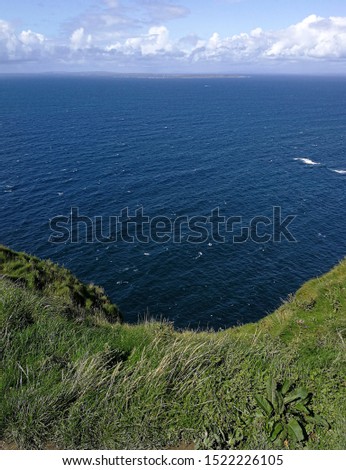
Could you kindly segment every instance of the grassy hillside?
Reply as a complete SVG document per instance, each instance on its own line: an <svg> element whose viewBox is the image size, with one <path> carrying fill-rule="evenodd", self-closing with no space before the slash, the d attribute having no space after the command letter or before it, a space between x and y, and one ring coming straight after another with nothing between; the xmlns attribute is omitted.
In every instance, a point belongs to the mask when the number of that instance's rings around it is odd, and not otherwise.
<svg viewBox="0 0 346 470"><path fill-rule="evenodd" d="M0 276L5 279L12 281L32 291L37 291L47 296L57 297L65 302L66 312L80 316L94 315L99 312L111 322L121 321L121 315L117 307L111 303L110 299L106 295L103 288L92 284L86 285L81 282L66 269L55 264L49 260L43 260L25 253L16 252L4 246L0 245Z"/></svg>
<svg viewBox="0 0 346 470"><path fill-rule="evenodd" d="M142 449L176 447L183 444L205 449L253 448L264 449L346 449L346 314L346 260L321 278L308 282L275 312L256 324L250 324L220 332L176 332L170 323L146 322L136 325L109 322L109 301L99 302L95 286L83 287L69 272L54 265L1 248L0 311L2 335L1 418L1 440L20 448L42 448L52 445L59 448L96 449ZM83 301L74 293L83 291Z"/></svg>

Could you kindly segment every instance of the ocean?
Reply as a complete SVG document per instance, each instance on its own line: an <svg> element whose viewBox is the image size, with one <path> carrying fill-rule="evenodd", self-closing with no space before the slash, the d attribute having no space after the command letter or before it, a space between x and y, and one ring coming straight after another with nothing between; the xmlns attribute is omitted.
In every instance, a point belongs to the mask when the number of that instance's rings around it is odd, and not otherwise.
<svg viewBox="0 0 346 470"><path fill-rule="evenodd" d="M324 273L346 255L346 77L327 77L171 78L159 79L100 76L37 76L0 76L0 243L52 260L68 268L83 281L102 285L121 310L126 321L135 322L144 317L167 318L178 328L223 328L258 320L274 309L306 280ZM165 221L166 237L156 235L149 241L120 239L123 227L109 241L86 240L82 221L80 239L53 243L50 221L60 215L70 220L71 207L94 222L96 217L118 217L126 207L130 218L140 209L149 220ZM216 208L220 217L236 221L221 241L210 228L198 239L199 228ZM282 219L293 216L288 228L293 239L273 239L271 224L274 207L280 208ZM168 234L170 226L179 218L194 218L194 230L183 225L178 240ZM257 216L256 236L239 238Z"/></svg>

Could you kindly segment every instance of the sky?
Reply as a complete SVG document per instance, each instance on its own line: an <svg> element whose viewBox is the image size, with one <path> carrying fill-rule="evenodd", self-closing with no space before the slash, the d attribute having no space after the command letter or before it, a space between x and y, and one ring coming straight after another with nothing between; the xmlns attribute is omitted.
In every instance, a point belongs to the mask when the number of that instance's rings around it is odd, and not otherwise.
<svg viewBox="0 0 346 470"><path fill-rule="evenodd" d="M0 73L67 72L103 71L121 73L218 73L241 74L247 73L346 74L346 0L4 0L0 0Z"/></svg>

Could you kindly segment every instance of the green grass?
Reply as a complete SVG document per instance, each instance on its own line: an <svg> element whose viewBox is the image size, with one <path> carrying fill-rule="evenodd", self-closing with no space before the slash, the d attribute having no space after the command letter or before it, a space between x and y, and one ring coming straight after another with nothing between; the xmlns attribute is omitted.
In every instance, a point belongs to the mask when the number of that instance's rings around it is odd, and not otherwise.
<svg viewBox="0 0 346 470"><path fill-rule="evenodd" d="M1 415L1 439L17 447L26 449L43 448L49 443L61 449L149 449L175 447L183 442L203 449L270 449L346 449L346 367L345 362L346 320L346 260L324 276L307 283L275 312L261 321L220 332L176 332L170 323L147 321L137 325L116 322L103 305L83 289L90 289L96 295L94 286L80 287L79 282L66 270L46 262L1 248L0 256L2 260L0 287L0 313L2 334ZM281 440L271 440L268 420L263 414L256 398L266 396L268 379L274 384L282 384L288 379L293 387L303 387L309 392L309 414L325 418L329 425L319 425L308 421L308 412L301 411L297 420L303 423L304 439L296 440L291 436ZM287 407L280 415L272 412L272 420L290 421L295 407ZM85 301L76 301L75 290L82 291ZM37 271L41 281L36 282Z"/></svg>
<svg viewBox="0 0 346 470"><path fill-rule="evenodd" d="M82 315L94 315L98 311L111 322L121 321L122 317L117 306L113 305L105 293L103 288L91 284L87 285L81 282L66 269L55 264L49 260L40 260L39 258L20 252L16 252L4 246L0 245L0 276L4 278L28 288L30 290L40 291L41 293L51 297L55 297L64 300L66 313L70 310L71 314ZM75 308L80 306L79 310Z"/></svg>

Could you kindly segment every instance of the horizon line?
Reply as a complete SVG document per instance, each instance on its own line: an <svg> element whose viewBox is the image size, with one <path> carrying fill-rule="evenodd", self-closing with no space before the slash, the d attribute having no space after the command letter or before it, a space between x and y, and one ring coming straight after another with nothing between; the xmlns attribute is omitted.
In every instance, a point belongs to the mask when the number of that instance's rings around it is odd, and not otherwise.
<svg viewBox="0 0 346 470"><path fill-rule="evenodd" d="M346 72L337 73L337 72L328 73L316 72L308 73L304 72L276 72L272 73L260 72L256 72L248 74L240 73L236 73L218 72L214 73L200 72L191 72L187 73L181 72L121 72L99 71L42 71L30 72L26 71L20 72L4 72L0 71L0 77L9 76L54 76L58 75L63 76L100 76L109 77L158 78L164 79L165 78L220 78L243 79L247 79L258 76L277 77L335 77L346 78Z"/></svg>

